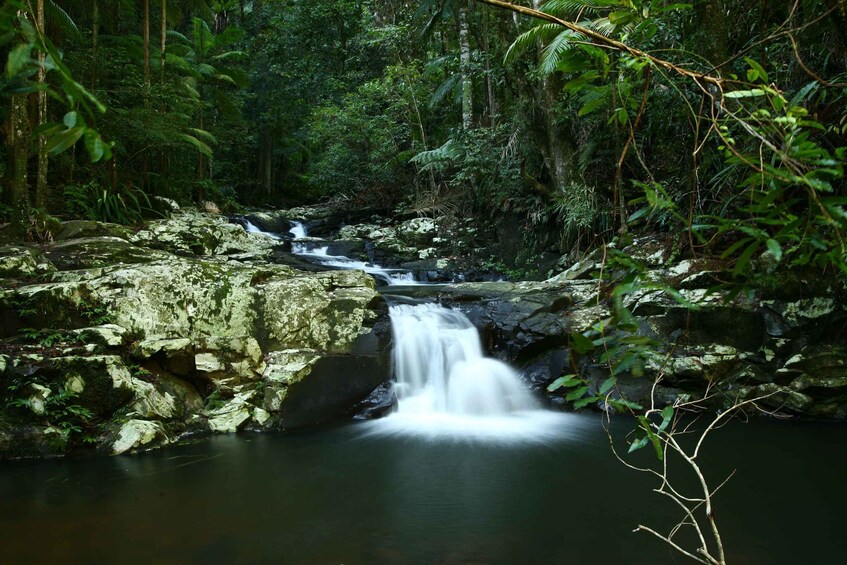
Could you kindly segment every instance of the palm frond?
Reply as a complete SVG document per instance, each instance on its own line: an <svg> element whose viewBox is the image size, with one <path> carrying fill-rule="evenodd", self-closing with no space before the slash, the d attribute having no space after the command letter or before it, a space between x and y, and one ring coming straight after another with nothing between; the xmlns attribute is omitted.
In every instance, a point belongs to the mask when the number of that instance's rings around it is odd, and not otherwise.
<svg viewBox="0 0 847 565"><path fill-rule="evenodd" d="M179 133L175 135L177 139L187 144L205 156L210 157L212 156L212 150L210 146L196 137L188 134Z"/></svg>
<svg viewBox="0 0 847 565"><path fill-rule="evenodd" d="M550 0L542 5L541 9L543 12L561 17L565 17L578 14L579 13L596 15L605 11L622 7L625 3L619 0Z"/></svg>
<svg viewBox="0 0 847 565"><path fill-rule="evenodd" d="M582 36L566 29L558 34L542 51L540 65L540 69L543 74L550 74L556 71L560 60L565 53L572 48L572 41Z"/></svg>
<svg viewBox="0 0 847 565"><path fill-rule="evenodd" d="M461 74L455 74L448 77L438 88L432 96L429 103L430 108L434 108L439 104L452 92L461 84Z"/></svg>
<svg viewBox="0 0 847 565"><path fill-rule="evenodd" d="M504 63L508 64L524 53L531 47L538 45L539 42L544 43L549 41L556 37L563 30L560 25L553 23L545 23L534 27L518 36L510 46L507 51L504 57Z"/></svg>
<svg viewBox="0 0 847 565"><path fill-rule="evenodd" d="M76 24L66 11L61 8L58 4L52 0L48 0L45 4L45 14L46 18L51 24L56 26L63 32L76 37L80 36L80 31Z"/></svg>
<svg viewBox="0 0 847 565"><path fill-rule="evenodd" d="M461 155L460 150L453 146L453 140L451 139L439 147L431 150L420 152L409 160L418 166L420 171L437 170L441 169L451 163Z"/></svg>

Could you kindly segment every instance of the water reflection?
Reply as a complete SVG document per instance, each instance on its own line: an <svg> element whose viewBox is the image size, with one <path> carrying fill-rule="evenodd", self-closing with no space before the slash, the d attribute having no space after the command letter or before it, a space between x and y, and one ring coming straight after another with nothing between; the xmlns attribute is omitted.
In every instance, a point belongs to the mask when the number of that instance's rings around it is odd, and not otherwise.
<svg viewBox="0 0 847 565"><path fill-rule="evenodd" d="M274 562L300 564L344 563L393 564L602 564L682 562L656 541L630 532L638 522L669 528L677 519L675 508L651 493L652 482L627 470L611 457L598 415L571 415L578 433L543 444L494 445L476 442L426 441L413 437L372 436L359 424L294 435L217 436L203 442L137 456L14 463L0 466L0 555L3 563L51 562L192 563ZM835 561L846 549L843 509L847 496L840 485L844 466L839 455L844 427L756 422L746 426L731 426L718 432L705 455L708 471L716 477L737 468L735 477L718 496L717 509L732 562L759 564ZM631 427L622 421L617 436Z"/></svg>

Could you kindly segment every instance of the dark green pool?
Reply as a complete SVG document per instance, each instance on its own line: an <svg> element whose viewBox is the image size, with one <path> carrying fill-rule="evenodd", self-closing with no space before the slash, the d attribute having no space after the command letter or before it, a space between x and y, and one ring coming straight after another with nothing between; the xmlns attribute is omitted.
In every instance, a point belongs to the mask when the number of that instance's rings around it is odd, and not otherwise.
<svg viewBox="0 0 847 565"><path fill-rule="evenodd" d="M677 516L670 503L650 493L651 482L613 459L598 414L571 417L572 433L545 444L504 446L393 437L362 437L363 424L353 423L303 434L217 436L194 444L133 456L9 463L0 465L0 563L243 563L330 564L557 564L684 563L656 540L630 532L639 521L666 530ZM732 563L756 564L841 562L847 549L847 490L845 486L845 427L834 425L759 421L718 430L705 456L724 461L706 465L713 478L736 467L738 473L717 497L717 513ZM620 432L630 424L620 419Z"/></svg>

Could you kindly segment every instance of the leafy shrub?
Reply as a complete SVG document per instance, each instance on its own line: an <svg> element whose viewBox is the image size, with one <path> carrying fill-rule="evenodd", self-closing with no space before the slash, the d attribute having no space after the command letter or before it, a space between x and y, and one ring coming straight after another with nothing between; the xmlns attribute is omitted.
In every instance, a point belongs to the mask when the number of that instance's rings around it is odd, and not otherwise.
<svg viewBox="0 0 847 565"><path fill-rule="evenodd" d="M126 185L120 185L116 188L103 188L96 180L86 184L65 186L63 193L68 212L73 216L91 220L124 224L131 224L141 221L145 211L151 211L151 205L147 195L140 190Z"/></svg>

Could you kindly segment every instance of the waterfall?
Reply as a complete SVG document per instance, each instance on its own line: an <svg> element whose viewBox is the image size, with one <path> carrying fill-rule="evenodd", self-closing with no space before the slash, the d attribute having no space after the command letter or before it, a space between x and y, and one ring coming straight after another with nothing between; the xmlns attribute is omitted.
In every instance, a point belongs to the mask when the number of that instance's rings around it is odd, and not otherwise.
<svg viewBox="0 0 847 565"><path fill-rule="evenodd" d="M522 384L516 371L503 362L484 356L477 330L463 313L434 304L391 306L390 313L394 343L393 358L396 376L395 390L398 400L398 412L413 414L433 413L483 416L504 415L517 411L537 408L536 402Z"/></svg>
<svg viewBox="0 0 847 565"><path fill-rule="evenodd" d="M545 442L565 434L567 415L542 409L513 368L498 360L485 356L477 330L463 313L434 304L392 305L389 310L394 341L393 360L396 380L394 388L397 399L397 409L387 417L367 423L366 435L391 435L495 441Z"/></svg>
<svg viewBox="0 0 847 565"><path fill-rule="evenodd" d="M294 239L302 239L307 237L307 231L305 226L302 222L296 221L292 221L292 228L288 231Z"/></svg>
<svg viewBox="0 0 847 565"><path fill-rule="evenodd" d="M329 255L329 247L316 241L298 241L307 238L307 230L304 224L298 221L292 221L293 227L288 231L293 238L292 247L292 252L316 264L338 269L351 270L362 270L389 285L419 285L412 272L404 269L398 269L386 268L376 264L357 260L345 256ZM282 239L279 235L264 231L247 220L243 220L245 229L248 233L261 233L276 239Z"/></svg>
<svg viewBox="0 0 847 565"><path fill-rule="evenodd" d="M329 254L329 246L322 246L318 243L312 242L299 242L295 241L292 245L292 252L309 260L314 263L329 267L346 270L361 270L384 282L388 285L416 285L420 284L414 279L414 275L409 271L401 269L392 269L383 267L379 265L354 259L344 256Z"/></svg>

